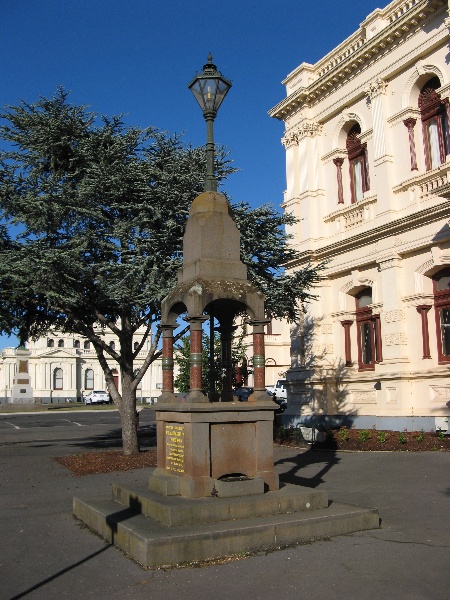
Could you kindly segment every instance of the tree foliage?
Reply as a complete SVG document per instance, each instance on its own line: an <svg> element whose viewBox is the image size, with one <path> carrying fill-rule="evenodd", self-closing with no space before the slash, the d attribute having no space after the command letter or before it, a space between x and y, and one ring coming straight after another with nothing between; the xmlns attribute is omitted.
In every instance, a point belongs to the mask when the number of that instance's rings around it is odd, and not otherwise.
<svg viewBox="0 0 450 600"><path fill-rule="evenodd" d="M82 106L71 105L64 89L59 89L52 98L41 98L34 104L24 103L4 109L0 131L3 148L0 153L0 329L6 333L17 332L22 341L44 335L50 327L85 336L92 342L114 401L120 410L125 453L137 452L138 444L134 426L136 389L150 363L158 357L159 330L142 367L136 374L132 364L160 317L161 301L176 283L176 274L181 262L182 239L191 201L202 192L206 170L205 149L186 146L178 135L169 135L154 128L127 127L120 117L99 117ZM249 266L249 278L267 295L267 315L295 320L302 302L309 298L309 289L318 277L316 270L309 268L287 277L282 267L296 257L282 226L293 223L293 217L279 214L267 205L255 210L242 203L232 206L241 235L243 261ZM216 177L222 182L234 169L226 151L219 147L216 158ZM120 348L113 350L94 329L94 324L108 328L118 336ZM122 394L115 387L108 361L117 361L121 372ZM147 332L138 348L133 349L133 334L143 325Z"/></svg>

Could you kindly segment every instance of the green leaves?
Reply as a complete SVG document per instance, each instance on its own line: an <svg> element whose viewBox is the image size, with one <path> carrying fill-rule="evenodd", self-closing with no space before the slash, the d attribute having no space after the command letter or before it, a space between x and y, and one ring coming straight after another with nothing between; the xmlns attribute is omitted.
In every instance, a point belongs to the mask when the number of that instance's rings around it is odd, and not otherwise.
<svg viewBox="0 0 450 600"><path fill-rule="evenodd" d="M241 233L241 258L248 268L248 276L252 283L266 295L265 308L268 317L273 318L286 319L291 322L298 320L303 309L303 304L315 298L310 290L320 279L320 272L324 265L315 266L309 265L303 269L292 272L286 273L286 268L293 267L300 254L291 244L291 235L286 233L285 227L295 225L296 219L288 213L280 214L267 204L252 210L247 203L240 203L232 206L235 219Z"/></svg>
<svg viewBox="0 0 450 600"><path fill-rule="evenodd" d="M38 335L41 326L31 326L33 309L38 321L46 313L43 323L53 322L58 327L73 328L77 322L88 328L101 315L107 320L129 319L133 330L144 321L158 321L161 300L174 286L181 262L182 240L190 205L195 197L202 192L206 166L204 149L184 145L180 137L149 128L126 127L120 117L99 117L84 107L70 104L67 93L60 87L52 98L41 98L34 104L22 103L7 108L1 116L0 136L5 146L0 153L1 260L0 273L4 306L18 306L26 297L27 328ZM303 302L312 298L308 290L318 279L317 270L312 267L287 275L285 269L299 257L284 229L295 224L293 216L277 213L269 204L253 210L246 202L231 206L241 233L241 257L248 267L249 278L266 296L267 316L296 320ZM221 181L235 170L226 150L219 146L216 157L217 177ZM4 310L0 327L7 332L13 327ZM10 240L7 232L15 232Z"/></svg>

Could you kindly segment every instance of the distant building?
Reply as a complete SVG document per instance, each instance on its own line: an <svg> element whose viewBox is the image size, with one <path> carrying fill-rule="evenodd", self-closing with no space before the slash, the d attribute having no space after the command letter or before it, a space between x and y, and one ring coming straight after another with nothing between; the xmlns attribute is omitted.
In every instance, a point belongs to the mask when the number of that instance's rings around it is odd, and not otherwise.
<svg viewBox="0 0 450 600"><path fill-rule="evenodd" d="M316 291L320 299L309 306L305 319L291 330L291 367L286 375L289 383L287 421L292 424L305 420L402 430L447 428L450 405L450 153L449 3L442 0L395 0L383 9L375 9L352 35L314 65L303 63L285 78L287 97L270 111L270 116L284 121L287 183L283 207L301 220L292 230L301 258L291 269L326 261L325 278Z"/></svg>
<svg viewBox="0 0 450 600"><path fill-rule="evenodd" d="M51 331L46 336L36 341L28 343L26 348L5 348L0 354L0 404L23 402L30 403L58 403L82 401L84 396L93 390L107 390L105 379L94 349L90 341L80 336ZM137 401L147 403L154 402L161 392L162 386L162 375L161 358L150 365L137 390ZM147 354L151 340L147 340L135 361L135 369L140 368ZM103 338L107 344L119 350L118 340L113 334L105 331ZM116 363L110 359L109 363L115 371L114 377L120 393L121 389L120 375ZM138 332L134 339L134 344L139 344L143 334Z"/></svg>

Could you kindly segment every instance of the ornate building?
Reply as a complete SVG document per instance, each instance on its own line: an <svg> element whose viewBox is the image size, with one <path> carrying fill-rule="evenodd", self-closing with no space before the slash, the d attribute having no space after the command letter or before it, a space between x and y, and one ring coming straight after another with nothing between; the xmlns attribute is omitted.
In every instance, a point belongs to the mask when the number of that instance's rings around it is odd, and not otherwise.
<svg viewBox="0 0 450 600"><path fill-rule="evenodd" d="M447 0L395 0L386 7L372 12L355 33L314 65L303 63L283 80L288 96L268 113L286 124L283 142L286 152L287 187L283 207L300 219L293 232L303 259L289 268L326 262L325 277L317 291L320 299L310 305L305 320L291 330L291 366L287 374L289 385L287 420L292 424L306 420L351 423L355 426L395 429L447 428L450 409L450 154L449 5Z"/></svg>
<svg viewBox="0 0 450 600"><path fill-rule="evenodd" d="M5 348L0 354L0 404L20 402L37 403L57 403L83 401L83 396L94 390L107 390L103 372L97 359L95 351L90 341L79 336L50 331L47 337L27 344L27 348ZM137 390L137 401L146 403L155 402L162 390L162 377L161 358L149 367ZM152 341L148 339L135 360L135 368L139 368L142 364ZM104 341L113 347L119 348L117 338L111 333L104 331ZM121 390L120 375L116 371L115 378L120 392ZM134 344L138 345L142 335L135 334Z"/></svg>

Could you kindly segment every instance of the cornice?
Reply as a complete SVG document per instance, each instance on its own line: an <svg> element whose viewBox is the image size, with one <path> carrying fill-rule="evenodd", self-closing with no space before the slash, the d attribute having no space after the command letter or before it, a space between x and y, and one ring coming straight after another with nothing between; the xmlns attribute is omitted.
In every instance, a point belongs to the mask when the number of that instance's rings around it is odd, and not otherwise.
<svg viewBox="0 0 450 600"><path fill-rule="evenodd" d="M386 20L390 21L388 25L370 39L366 39L362 28L312 67L310 71L318 75L318 79L307 87L300 87L270 110L268 114L272 117L283 121L296 112L305 105L310 106L326 96L338 86L341 86L370 63L389 52L395 44L409 36L414 35L427 20L436 16L437 11L444 11L448 6L447 0L412 0L408 2L399 3L396 11L386 15Z"/></svg>
<svg viewBox="0 0 450 600"><path fill-rule="evenodd" d="M439 204L416 212L406 216L362 232L358 234L320 248L313 250L304 251L301 255L298 260L286 265L290 270L307 262L318 263L329 260L334 256L375 242L383 238L389 237L406 230L417 228L418 225L423 225L436 221L441 218L448 218L450 211L450 199Z"/></svg>
<svg viewBox="0 0 450 600"><path fill-rule="evenodd" d="M286 131L281 141L282 144L286 149L298 144L302 139L307 138L312 138L316 136L321 135L323 127L322 124L312 120L304 121L302 124L290 129Z"/></svg>
<svg viewBox="0 0 450 600"><path fill-rule="evenodd" d="M408 107L403 109L397 113L388 118L387 121L389 127L392 127L396 125L400 122L402 122L409 118L414 118L420 121L420 110L415 107Z"/></svg>

